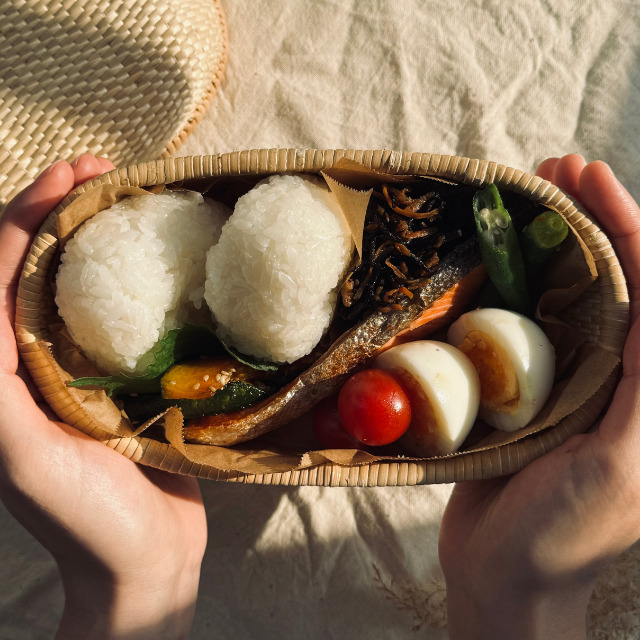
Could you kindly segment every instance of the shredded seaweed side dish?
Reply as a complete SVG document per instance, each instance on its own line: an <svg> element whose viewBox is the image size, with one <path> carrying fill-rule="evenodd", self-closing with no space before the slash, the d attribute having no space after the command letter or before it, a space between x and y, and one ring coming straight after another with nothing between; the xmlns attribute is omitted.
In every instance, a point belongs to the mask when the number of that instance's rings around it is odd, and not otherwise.
<svg viewBox="0 0 640 640"><path fill-rule="evenodd" d="M472 232L471 202L475 189L466 186L442 184L424 180L400 188L390 185L383 185L380 191L373 192L365 220L363 239L363 254L360 264L352 264L341 288L339 315L342 319L353 322L357 321L374 308L385 312L402 308L402 303L412 299L436 271L441 258Z"/></svg>

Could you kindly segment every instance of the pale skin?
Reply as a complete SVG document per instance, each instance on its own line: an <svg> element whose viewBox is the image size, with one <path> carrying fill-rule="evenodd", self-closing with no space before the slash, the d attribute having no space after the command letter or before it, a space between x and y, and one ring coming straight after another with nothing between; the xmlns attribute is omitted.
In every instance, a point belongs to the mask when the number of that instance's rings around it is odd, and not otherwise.
<svg viewBox="0 0 640 640"><path fill-rule="evenodd" d="M186 638L193 618L201 562L206 544L206 519L196 480L139 466L96 441L53 419L21 370L12 326L18 273L31 240L45 216L76 185L113 168L109 161L86 155L71 164L60 162L41 176L8 206L0 222L0 497L17 519L50 551L59 565L67 598L57 639L122 639L133 640ZM450 638L454 639L584 639L586 606L597 574L606 564L640 537L640 472L637 462L640 445L640 321L640 210L604 163L588 164L578 155L544 161L537 172L582 201L609 235L626 272L631 298L631 329L624 352L623 375L610 408L595 432L575 437L512 477L457 485L446 511L441 529L440 556L447 583Z"/></svg>
<svg viewBox="0 0 640 640"><path fill-rule="evenodd" d="M540 164L538 175L553 182L581 201L599 222L611 240L624 268L631 296L630 330L623 353L623 373L611 404L598 427L590 433L577 435L511 477L457 484L445 512L440 535L440 557L447 584L450 639L520 639L569 640L586 637L586 609L597 575L610 561L640 538L640 468L637 462L640 449L640 209L603 162L586 163L580 155L570 155L560 159L550 159Z"/></svg>
<svg viewBox="0 0 640 640"><path fill-rule="evenodd" d="M12 326L19 269L31 240L46 215L76 185L114 168L108 160L83 154L72 164L62 161L45 171L36 181L9 204L0 221L0 497L15 517L51 552L60 569L65 592L65 606L57 636L58 640L97 639L156 640L186 638L194 615L200 569L207 536L205 512L196 480L139 466L99 442L52 418L44 404L35 400L21 369Z"/></svg>

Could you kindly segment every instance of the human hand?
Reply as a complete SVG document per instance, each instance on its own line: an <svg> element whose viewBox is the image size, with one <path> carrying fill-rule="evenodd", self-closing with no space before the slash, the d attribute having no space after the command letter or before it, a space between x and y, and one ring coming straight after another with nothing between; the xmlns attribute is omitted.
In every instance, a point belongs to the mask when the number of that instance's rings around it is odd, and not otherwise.
<svg viewBox="0 0 640 640"><path fill-rule="evenodd" d="M439 543L440 558L447 584L450 637L499 640L503 638L525 640L538 638L567 640L586 637L586 608L598 573L616 556L640 538L640 467L637 462L640 442L640 209L603 162L586 163L580 155L569 155L559 159L550 159L542 163L537 172L582 202L606 232L615 249L625 273L631 301L630 328L623 354L623 374L611 403L598 428L590 433L577 435L510 477L460 483L455 487L444 514Z"/></svg>
<svg viewBox="0 0 640 640"><path fill-rule="evenodd" d="M0 221L0 497L13 515L51 552L59 567L65 591L65 607L57 637L67 639L115 638L140 639L186 638L193 617L201 564L207 537L205 514L197 480L138 465L94 439L52 418L45 405L35 401L21 368L13 328L14 304L20 269L35 233L48 213L78 184L114 168L108 160L83 154L72 165L62 160L48 169L8 205Z"/></svg>

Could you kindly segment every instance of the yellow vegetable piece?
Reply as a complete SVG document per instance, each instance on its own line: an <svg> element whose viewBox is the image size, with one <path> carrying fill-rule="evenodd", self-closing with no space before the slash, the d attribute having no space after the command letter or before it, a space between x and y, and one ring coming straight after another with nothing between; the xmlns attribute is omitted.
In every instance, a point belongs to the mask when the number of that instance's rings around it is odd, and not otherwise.
<svg viewBox="0 0 640 640"><path fill-rule="evenodd" d="M254 370L228 356L219 356L182 363L173 366L161 377L161 390L163 398L172 399L203 399L208 398L231 381L245 381L255 376Z"/></svg>

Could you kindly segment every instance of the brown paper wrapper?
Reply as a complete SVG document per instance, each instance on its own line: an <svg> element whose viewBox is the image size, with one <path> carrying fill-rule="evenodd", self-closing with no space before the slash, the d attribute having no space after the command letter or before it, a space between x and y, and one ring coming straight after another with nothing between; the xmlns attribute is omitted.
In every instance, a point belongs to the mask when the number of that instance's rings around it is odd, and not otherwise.
<svg viewBox="0 0 640 640"><path fill-rule="evenodd" d="M21 350L27 362L37 353L53 367L61 384L77 406L76 412L94 427L102 439L152 437L192 464L193 469L207 469L196 474L211 478L213 469L253 477L266 477L328 464L333 465L366 467L380 463L406 463L425 460L404 455L391 447L372 452L351 450L315 450L310 435L310 415L303 415L284 427L246 443L232 447L185 444L182 433L182 417L178 410L172 409L136 429L103 391L87 391L63 386L74 377L97 374L95 368L79 351L56 316L50 287L45 284L39 300L46 322L45 339L35 340L18 325L18 338L24 345ZM445 458L462 458L478 452L492 452L555 427L582 408L611 385L619 365L621 349L600 340L590 323L582 327L572 319L581 315L581 298L589 306L598 272L596 258L578 231L572 228L573 235L556 258L548 276L547 289L540 299L537 316L555 347L558 358L558 377L549 400L538 417L525 428L513 433L494 431L478 423L460 451ZM324 167L325 180L338 200L353 234L357 246L371 189L385 182L412 180L414 176L395 176L347 161ZM79 196L57 216L56 226L61 245L83 221L122 198L148 192L130 185L96 184ZM225 183L224 177L207 180L200 179L184 186L205 185L217 193ZM257 180L251 177L247 180L230 178L237 195L249 189Z"/></svg>

